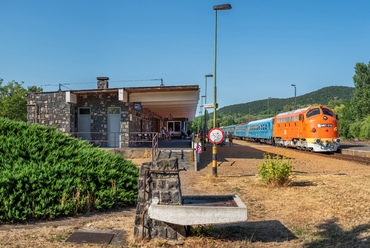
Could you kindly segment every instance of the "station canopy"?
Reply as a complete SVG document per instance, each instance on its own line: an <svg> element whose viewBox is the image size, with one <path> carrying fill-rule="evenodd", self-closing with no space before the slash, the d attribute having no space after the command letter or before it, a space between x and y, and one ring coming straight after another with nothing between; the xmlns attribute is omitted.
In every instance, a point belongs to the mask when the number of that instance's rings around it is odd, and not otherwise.
<svg viewBox="0 0 370 248"><path fill-rule="evenodd" d="M190 86L170 86L148 87L143 87L127 88L123 89L128 93L128 98L130 103L136 102L140 102L142 107L148 109L159 116L166 118L170 117L175 118L185 118L189 120L194 120L196 113L197 106L199 98L199 86L195 85Z"/></svg>
<svg viewBox="0 0 370 248"><path fill-rule="evenodd" d="M71 95L90 94L119 93L118 94L119 101L133 103L140 103L142 109L146 109L150 111L155 115L159 117L171 119L172 118L183 118L190 121L194 120L199 99L199 85L187 85L185 86L168 86L146 87L111 88L90 90L75 90L68 93L68 99L73 99Z"/></svg>

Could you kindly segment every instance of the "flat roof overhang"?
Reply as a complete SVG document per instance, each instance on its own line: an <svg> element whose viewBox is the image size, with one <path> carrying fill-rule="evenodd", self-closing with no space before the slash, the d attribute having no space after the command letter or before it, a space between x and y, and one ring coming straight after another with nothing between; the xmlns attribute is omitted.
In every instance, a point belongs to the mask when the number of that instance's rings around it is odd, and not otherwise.
<svg viewBox="0 0 370 248"><path fill-rule="evenodd" d="M104 89L82 90L74 90L69 92L77 95L88 94L96 94L117 93L122 89L127 93L127 97L126 101L131 103L136 102L141 102L142 107L164 118L168 118L170 115L174 118L184 118L190 120L194 120L199 99L199 85L190 85L188 86L169 86L147 87L112 88Z"/></svg>

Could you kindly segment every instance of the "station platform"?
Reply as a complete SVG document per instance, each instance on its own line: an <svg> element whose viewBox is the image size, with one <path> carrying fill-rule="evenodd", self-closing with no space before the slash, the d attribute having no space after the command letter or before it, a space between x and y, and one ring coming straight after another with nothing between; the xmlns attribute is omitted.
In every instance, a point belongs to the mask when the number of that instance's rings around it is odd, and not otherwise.
<svg viewBox="0 0 370 248"><path fill-rule="evenodd" d="M116 154L118 154L126 158L146 158L151 156L151 150L152 152L151 143L143 143L143 146L132 147L118 148L100 148L102 149L110 152ZM158 145L158 149L161 150L172 150L176 151L177 150L181 150L183 151L187 150L191 151L192 149L191 144L191 140L189 139L172 139L171 141L167 140L159 140Z"/></svg>
<svg viewBox="0 0 370 248"><path fill-rule="evenodd" d="M370 142L356 141L350 141L344 140L346 141L342 141L338 150L338 152L346 155L350 155L364 157L370 157Z"/></svg>
<svg viewBox="0 0 370 248"><path fill-rule="evenodd" d="M171 141L167 140L159 140L158 147L159 149L163 148L180 149L191 149L191 140L189 139L172 139Z"/></svg>

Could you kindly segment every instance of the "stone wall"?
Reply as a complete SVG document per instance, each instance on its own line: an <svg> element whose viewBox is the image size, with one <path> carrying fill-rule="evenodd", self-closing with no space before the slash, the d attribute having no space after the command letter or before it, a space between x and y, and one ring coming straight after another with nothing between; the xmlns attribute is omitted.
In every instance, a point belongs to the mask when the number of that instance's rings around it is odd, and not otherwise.
<svg viewBox="0 0 370 248"><path fill-rule="evenodd" d="M108 132L108 107L121 107L121 132L129 132L130 112L128 103L118 101L118 93L97 93L95 94L81 94L77 96L77 104L73 104L75 111L74 122L76 129L73 131L78 132L78 108L83 107L87 107L91 109L91 132ZM102 134L92 134L92 140L107 140L107 133ZM121 139L121 147L127 147L129 138L128 134L122 134ZM105 147L107 143L101 143L100 146Z"/></svg>
<svg viewBox="0 0 370 248"><path fill-rule="evenodd" d="M130 132L157 132L158 130L157 123L157 119L153 118L149 113L144 113L146 112L132 110L132 121L130 127ZM151 147L151 143L147 142L130 142L130 146L146 146ZM135 134L131 134L130 140L132 140L139 141L144 139L145 138L141 135ZM152 139L151 135L148 139L148 140L152 141Z"/></svg>
<svg viewBox="0 0 370 248"><path fill-rule="evenodd" d="M100 132L108 132L108 107L121 107L121 132L124 132L121 136L121 147L136 146L144 146L151 147L151 142L129 142L129 140L142 140L145 138L136 134L127 134L130 132L149 132L158 131L157 120L151 114L144 111L135 111L130 108L130 103L122 102L118 100L118 92L112 93L89 93L77 95L77 103L66 103L66 91L60 91L56 92L48 92L32 93L28 94L28 100L27 119L28 123L35 123L35 113L37 118L37 123L49 126L55 126L60 131L65 133L78 132L78 109L82 107L91 108L91 132L99 132L102 134L91 134L91 140L107 140L108 134ZM107 146L107 142L99 142L95 144L105 147ZM151 141L153 137L147 137L146 141ZM132 117L132 121L130 121L130 113Z"/></svg>
<svg viewBox="0 0 370 248"><path fill-rule="evenodd" d="M185 226L181 226L150 219L147 210L149 205L154 197L159 198L159 204L181 204L181 188L178 167L178 163L177 159L171 159L167 160L161 160L142 164L140 171L138 185L138 196L136 212L134 235L138 238L146 238L148 239L153 238L178 239L185 238L186 234ZM174 172L165 172L162 170L170 170ZM160 169L162 172L155 171ZM144 180L145 182L145 190L144 187ZM144 222L144 228L143 225L143 220Z"/></svg>
<svg viewBox="0 0 370 248"><path fill-rule="evenodd" d="M37 123L42 124L40 125L55 126L60 132L71 132L73 129L73 123L71 123L71 118L74 113L69 103L66 103L65 92L61 91L57 92L28 93L27 105L27 123L35 123L35 113L36 115Z"/></svg>

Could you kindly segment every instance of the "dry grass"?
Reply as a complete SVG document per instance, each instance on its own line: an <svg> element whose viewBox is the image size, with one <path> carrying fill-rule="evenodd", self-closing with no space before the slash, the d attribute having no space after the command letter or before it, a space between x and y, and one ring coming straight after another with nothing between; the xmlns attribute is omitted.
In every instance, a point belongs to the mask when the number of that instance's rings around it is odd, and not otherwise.
<svg viewBox="0 0 370 248"><path fill-rule="evenodd" d="M219 148L218 155L219 159L218 178L210 176L212 169L211 152L203 153L201 164L202 169L198 172L181 172L182 193L186 195L195 194L236 194L241 198L248 208L248 222L214 226L214 237L208 238L188 237L180 247L370 247L370 167L353 163L294 152L295 150L270 147L259 147L249 148L241 146ZM31 223L27 225L12 225L0 226L0 247L102 247L98 245L79 245L63 242L74 231L84 229L96 229L107 230L114 229L126 231L127 235L128 247L178 247L165 240L153 240L149 242L134 239L133 234L135 208L129 208L115 211L63 219L56 221ZM257 165L261 162L266 151L291 157L295 161L293 169L294 173L292 184L288 187L273 188L264 186L257 176ZM132 161L137 164L148 161L148 159L136 159Z"/></svg>

